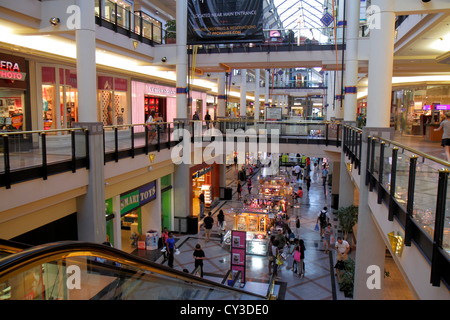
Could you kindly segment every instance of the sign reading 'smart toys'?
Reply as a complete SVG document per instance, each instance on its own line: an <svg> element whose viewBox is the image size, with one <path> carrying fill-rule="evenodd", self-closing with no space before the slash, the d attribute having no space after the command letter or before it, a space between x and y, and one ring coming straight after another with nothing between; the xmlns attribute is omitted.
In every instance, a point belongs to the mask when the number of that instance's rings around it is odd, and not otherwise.
<svg viewBox="0 0 450 320"><path fill-rule="evenodd" d="M223 43L240 42L260 42L264 41L263 25L263 0L188 0L188 9L187 44L194 44Z"/></svg>
<svg viewBox="0 0 450 320"><path fill-rule="evenodd" d="M121 215L125 214L155 199L156 199L156 181L152 181L152 182L146 185L140 187L134 190L120 195L120 209Z"/></svg>

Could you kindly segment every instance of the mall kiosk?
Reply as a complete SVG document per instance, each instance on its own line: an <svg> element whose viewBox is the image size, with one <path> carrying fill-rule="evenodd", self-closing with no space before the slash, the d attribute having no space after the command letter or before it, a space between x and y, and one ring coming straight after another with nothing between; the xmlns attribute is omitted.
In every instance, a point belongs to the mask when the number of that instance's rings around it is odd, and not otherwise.
<svg viewBox="0 0 450 320"><path fill-rule="evenodd" d="M267 245L269 238L268 232L274 216L273 214L264 209L252 208L248 207L238 209L234 209L234 221L233 230L246 232L246 254L266 256L267 254Z"/></svg>

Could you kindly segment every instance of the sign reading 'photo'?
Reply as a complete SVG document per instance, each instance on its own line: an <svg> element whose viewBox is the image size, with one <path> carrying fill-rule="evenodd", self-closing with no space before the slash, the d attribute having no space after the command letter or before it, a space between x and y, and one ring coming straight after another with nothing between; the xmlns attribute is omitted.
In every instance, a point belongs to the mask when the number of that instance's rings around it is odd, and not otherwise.
<svg viewBox="0 0 450 320"><path fill-rule="evenodd" d="M188 9L187 44L194 44L223 43L240 42L260 42L264 41L263 25L263 0L188 0Z"/></svg>

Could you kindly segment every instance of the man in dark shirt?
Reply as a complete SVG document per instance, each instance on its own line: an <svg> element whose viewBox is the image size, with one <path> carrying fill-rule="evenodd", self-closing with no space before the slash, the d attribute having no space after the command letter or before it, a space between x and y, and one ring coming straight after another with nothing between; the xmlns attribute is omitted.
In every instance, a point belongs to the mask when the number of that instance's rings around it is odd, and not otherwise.
<svg viewBox="0 0 450 320"><path fill-rule="evenodd" d="M200 244L197 244L193 253L193 256L195 260L195 270L199 265L200 267L200 276L203 277L203 261L205 258L205 254L203 250L201 248Z"/></svg>
<svg viewBox="0 0 450 320"><path fill-rule="evenodd" d="M212 231L213 223L214 225L214 220L211 216L211 212L209 212L207 217L204 219L205 235L205 240L207 243L210 239L210 236Z"/></svg>

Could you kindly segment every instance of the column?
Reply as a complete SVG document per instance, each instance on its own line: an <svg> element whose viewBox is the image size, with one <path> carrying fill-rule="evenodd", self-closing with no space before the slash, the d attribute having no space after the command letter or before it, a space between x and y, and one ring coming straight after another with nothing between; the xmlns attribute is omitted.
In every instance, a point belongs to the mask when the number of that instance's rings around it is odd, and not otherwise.
<svg viewBox="0 0 450 320"><path fill-rule="evenodd" d="M176 103L177 107L176 114L177 120L185 122L185 128L189 129L189 118L187 112L187 65L188 59L186 47L187 43L187 29L182 27L177 27L176 32L176 48L177 52L176 57L177 62L176 69ZM174 217L185 217L189 215L191 203L190 200L190 189L189 187L192 182L189 172L190 163L184 163L175 166L175 171L173 175L174 197L176 200L174 203ZM186 26L187 22L187 0L178 0L176 3L176 14L177 26ZM187 153L187 150L182 151ZM189 159L191 158L189 153Z"/></svg>
<svg viewBox="0 0 450 320"><path fill-rule="evenodd" d="M255 95L254 114L254 118L255 120L259 120L260 114L260 101L259 103L260 95L260 69L256 69L255 72Z"/></svg>
<svg viewBox="0 0 450 320"><path fill-rule="evenodd" d="M114 219L113 217L114 246L115 248L120 250L122 249L121 230L121 222L120 201L120 195L114 196L113 199Z"/></svg>
<svg viewBox="0 0 450 320"><path fill-rule="evenodd" d="M176 17L177 25L176 34L176 76L177 110L176 114L178 119L189 119L187 112L187 85L188 57L186 48L187 42L187 29L180 26L186 26L187 22L187 0L180 0L176 2Z"/></svg>
<svg viewBox="0 0 450 320"><path fill-rule="evenodd" d="M78 112L79 122L73 126L84 127L89 130L89 156L90 165L88 182L86 194L77 198L77 213L78 235L78 240L100 243L106 241L105 197L104 164L103 145L103 126L101 122L97 122L96 77L96 69L95 52L96 44L94 13L94 1L86 0L78 0L77 4L80 8L80 28L75 31L76 37L77 67L78 99ZM84 134L77 134L77 145L83 145ZM85 151L80 148L76 148L78 153Z"/></svg>
<svg viewBox="0 0 450 320"><path fill-rule="evenodd" d="M225 93L226 83L226 78L225 73L219 73L218 78L218 97L217 112L217 116L220 118L225 118L226 114L226 97Z"/></svg>
<svg viewBox="0 0 450 320"><path fill-rule="evenodd" d="M345 89L344 112L344 121L356 121L357 103L357 92L358 70L358 42L359 32L360 10L360 1L347 1L347 37L345 56L346 54L345 63Z"/></svg>
<svg viewBox="0 0 450 320"><path fill-rule="evenodd" d="M270 90L270 69L266 69L265 72L265 107L267 107L269 106Z"/></svg>
<svg viewBox="0 0 450 320"><path fill-rule="evenodd" d="M246 96L247 76L247 69L241 69L241 77L240 96L240 117L246 117Z"/></svg>
<svg viewBox="0 0 450 320"><path fill-rule="evenodd" d="M373 0L371 5L380 9L380 13L375 13L374 19L377 19L376 27L370 31L369 75L367 121L367 126L363 129L361 172L366 172L367 142L368 136L378 135L392 139L393 131L390 127L390 116L393 64L395 23L394 2L389 0ZM371 250L356 250L356 262L354 299L381 300L382 296L383 284L381 289L368 289L366 282L369 276L367 272L369 266L377 266L383 275L386 246L378 231L368 204L369 189L365 185L365 178L362 173L360 184L357 245L361 248L371 247Z"/></svg>
<svg viewBox="0 0 450 320"><path fill-rule="evenodd" d="M374 0L371 5L377 6L381 9L380 13L376 14L375 19L379 19L379 28L375 28L370 31L370 44L369 65L367 111L367 127L380 127L389 128L390 124L391 92L392 88L393 60L395 29L395 14L393 10L394 2L390 0Z"/></svg>

